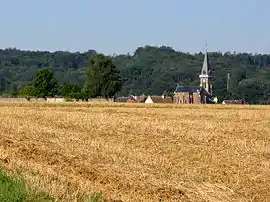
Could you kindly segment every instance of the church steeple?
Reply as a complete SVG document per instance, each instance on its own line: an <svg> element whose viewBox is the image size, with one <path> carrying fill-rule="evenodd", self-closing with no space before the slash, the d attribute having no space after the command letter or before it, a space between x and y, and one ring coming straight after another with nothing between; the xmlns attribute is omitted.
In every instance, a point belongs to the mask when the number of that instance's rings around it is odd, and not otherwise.
<svg viewBox="0 0 270 202"><path fill-rule="evenodd" d="M204 60L201 72L201 75L208 75L208 59L207 50L205 53Z"/></svg>
<svg viewBox="0 0 270 202"><path fill-rule="evenodd" d="M200 77L199 75L200 81L200 86L206 90L207 90L208 93L212 94L212 87L211 80L210 82L211 76L209 75L209 71L208 56L207 51L206 49L204 59L202 67Z"/></svg>

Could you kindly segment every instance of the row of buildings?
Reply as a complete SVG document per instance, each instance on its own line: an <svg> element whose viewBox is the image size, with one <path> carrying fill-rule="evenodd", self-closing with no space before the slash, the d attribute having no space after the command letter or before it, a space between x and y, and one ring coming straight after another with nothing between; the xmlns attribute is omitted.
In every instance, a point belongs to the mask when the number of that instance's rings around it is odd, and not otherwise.
<svg viewBox="0 0 270 202"><path fill-rule="evenodd" d="M212 84L211 80L212 78L210 75L209 71L208 56L207 51L206 51L200 75L199 76L200 82L200 86L183 86L177 85L173 97L157 96L140 96L138 97L134 96L124 97L120 97L115 100L115 102L121 102L152 103L165 103L186 104L191 104L212 103L216 103L217 99L213 97L212 90Z"/></svg>

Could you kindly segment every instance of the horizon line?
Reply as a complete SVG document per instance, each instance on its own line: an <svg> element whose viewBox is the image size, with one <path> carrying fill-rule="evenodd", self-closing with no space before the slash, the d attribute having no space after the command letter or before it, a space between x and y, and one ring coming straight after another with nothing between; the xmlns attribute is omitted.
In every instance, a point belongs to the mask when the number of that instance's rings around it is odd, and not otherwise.
<svg viewBox="0 0 270 202"><path fill-rule="evenodd" d="M167 48L179 53L182 53L194 55L199 54L203 54L204 52L203 50L199 51L183 51L179 49L177 51L177 49L170 46L164 45L145 45L143 46L139 46L134 50L132 54L129 52L123 53L119 53L107 54L100 52L93 48L93 49L90 48L86 50L82 51L78 50L76 51L60 49L53 50L39 49L27 49L14 47L0 48L0 51L13 50L15 50L25 52L44 52L55 53L59 52L74 53L78 53L82 54L86 53L90 51L94 51L98 54L103 54L107 56L111 56L130 55L134 55L137 49L138 50L140 48L146 48L148 47L161 49L159 48ZM246 52L240 51L219 51L217 50L209 51L209 49L207 49L205 50L209 53L219 53L223 55L228 54L236 55L239 54L246 54L254 56L257 55L270 55L270 53L264 52L252 52L244 51Z"/></svg>

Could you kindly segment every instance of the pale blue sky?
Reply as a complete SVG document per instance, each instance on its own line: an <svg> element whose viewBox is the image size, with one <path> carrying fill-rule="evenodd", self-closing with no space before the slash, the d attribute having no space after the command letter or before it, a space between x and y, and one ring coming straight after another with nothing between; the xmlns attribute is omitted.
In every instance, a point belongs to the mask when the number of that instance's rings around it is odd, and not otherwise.
<svg viewBox="0 0 270 202"><path fill-rule="evenodd" d="M185 52L200 52L203 48L207 39L209 51L259 52L270 53L270 0L264 0L143 0L1 0L0 5L0 18L1 22L0 37L0 48L16 47L20 49L35 50L53 50L84 51L91 49L107 54L134 52L137 47L147 45L166 45Z"/></svg>

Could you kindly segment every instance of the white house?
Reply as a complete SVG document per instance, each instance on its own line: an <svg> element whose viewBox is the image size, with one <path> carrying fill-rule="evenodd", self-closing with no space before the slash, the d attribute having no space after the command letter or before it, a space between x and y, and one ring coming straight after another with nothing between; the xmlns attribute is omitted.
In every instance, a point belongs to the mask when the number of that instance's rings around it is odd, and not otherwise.
<svg viewBox="0 0 270 202"><path fill-rule="evenodd" d="M150 104L155 103L173 103L173 102L172 98L163 96L148 96L145 102L146 103Z"/></svg>

